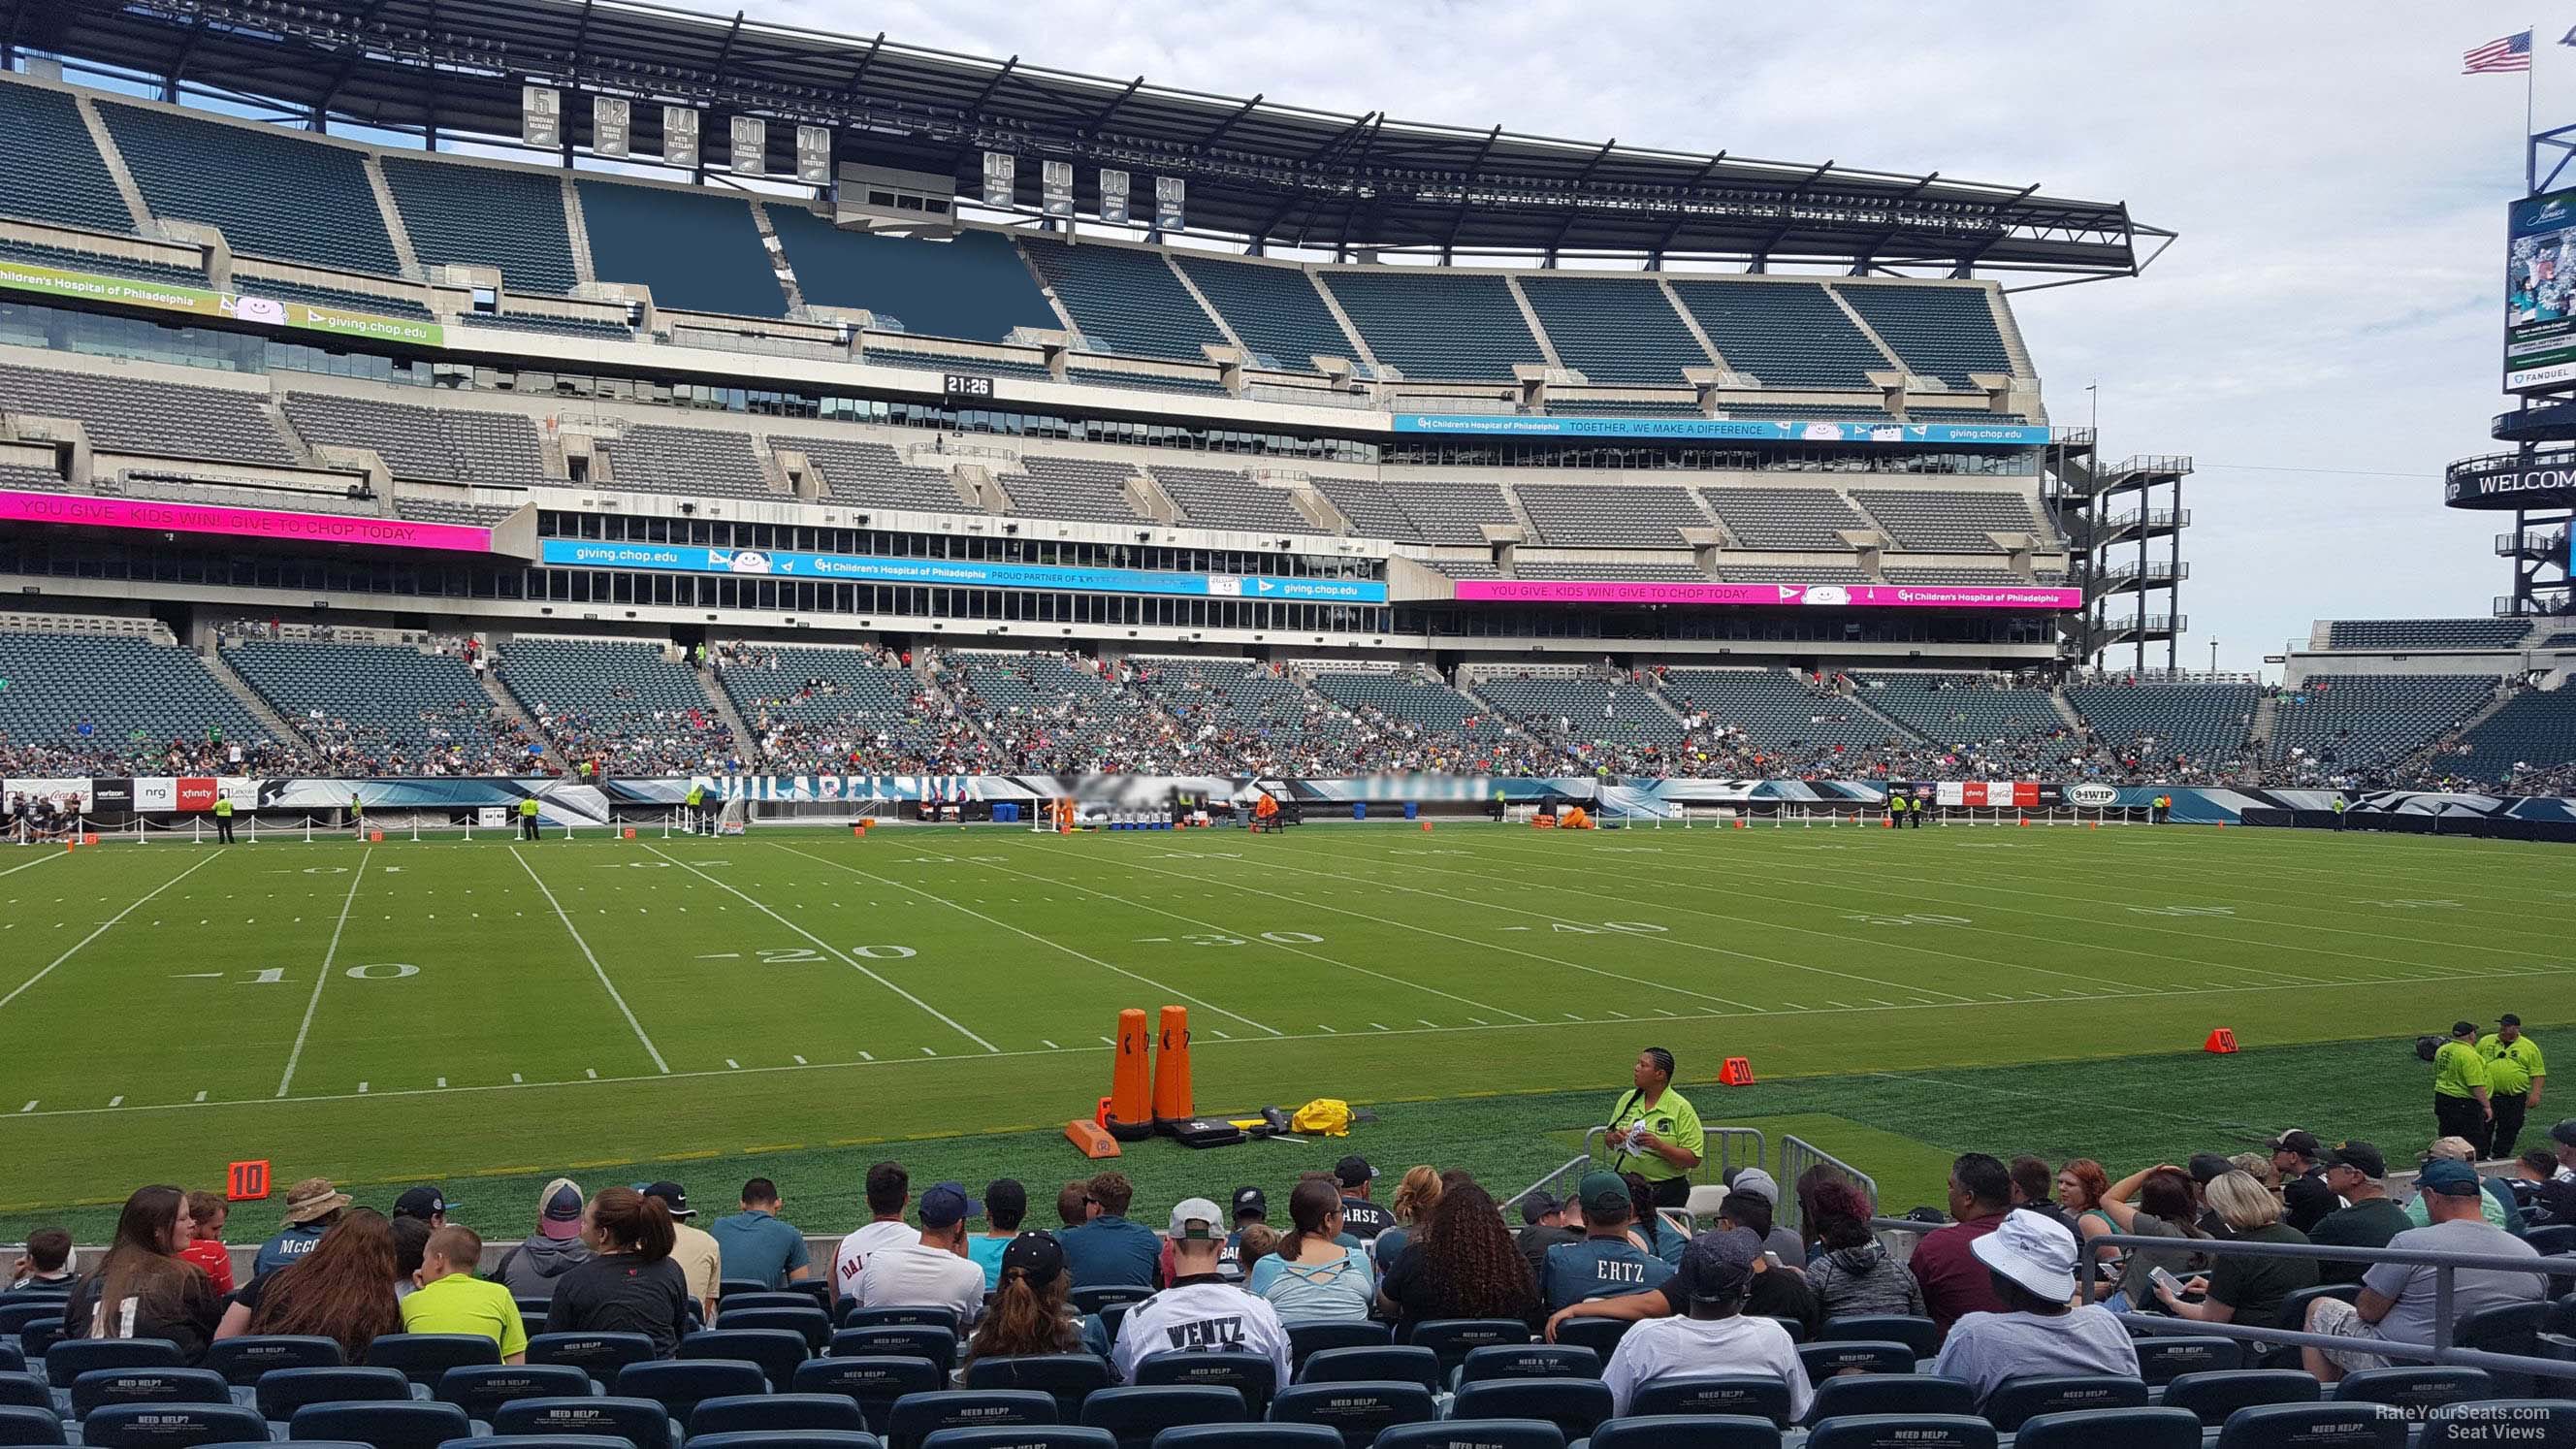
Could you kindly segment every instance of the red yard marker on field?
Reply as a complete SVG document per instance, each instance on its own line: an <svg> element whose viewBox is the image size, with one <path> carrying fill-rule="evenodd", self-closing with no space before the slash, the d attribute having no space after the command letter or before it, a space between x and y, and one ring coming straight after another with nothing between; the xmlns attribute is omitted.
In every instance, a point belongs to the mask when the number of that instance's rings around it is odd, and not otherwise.
<svg viewBox="0 0 2576 1449"><path fill-rule="evenodd" d="M269 1160L232 1162L227 1169L227 1198L230 1202L264 1200L270 1195L271 1173Z"/></svg>
<svg viewBox="0 0 2576 1449"><path fill-rule="evenodd" d="M1725 1058L1718 1080L1721 1085L1734 1086L1752 1085L1755 1079L1747 1057Z"/></svg>
<svg viewBox="0 0 2576 1449"><path fill-rule="evenodd" d="M2204 1051L2213 1054L2232 1054L2238 1052L2239 1048L2232 1030L2225 1028L2218 1028L2211 1031L2204 1044Z"/></svg>

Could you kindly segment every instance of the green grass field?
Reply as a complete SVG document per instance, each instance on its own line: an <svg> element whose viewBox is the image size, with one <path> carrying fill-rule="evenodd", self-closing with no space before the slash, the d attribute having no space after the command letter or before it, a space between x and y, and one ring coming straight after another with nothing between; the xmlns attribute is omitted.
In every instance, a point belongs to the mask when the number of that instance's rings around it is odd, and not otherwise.
<svg viewBox="0 0 2576 1449"><path fill-rule="evenodd" d="M2392 1154L2430 1135L2425 1082L2402 1039L2516 1009L2549 1041L2572 968L2561 941L2576 870L2551 846L2215 829L1656 829L1577 835L1448 823L1434 831L1326 825L1257 840L1235 832L1037 836L1007 828L772 831L737 840L176 844L0 856L0 1241L38 1220L104 1225L107 1204L145 1180L214 1185L234 1158L369 1187L435 1179L510 1223L554 1171L625 1181L670 1170L715 1204L750 1171L770 1170L820 1216L852 1201L864 1162L894 1153L937 1175L1077 1173L1082 1162L1052 1134L1106 1091L1116 1010L1190 1005L1202 1111L1338 1096L1379 1107L1351 1144L1381 1160L1469 1164L1509 1190L1565 1157L1648 1042L1672 1046L1709 1122L1758 1117L1885 1168L1896 1200L1930 1200L1949 1150L2136 1151L2242 1146L2271 1124L2381 1133ZM1289 1179L1333 1150L1266 1145L1205 1157L1156 1143L1126 1159L1146 1189ZM1749 1056L1763 1084L1735 1093L1709 1083L1723 1055ZM2212 1026L2232 1027L2247 1053L2224 1063L2191 1052Z"/></svg>

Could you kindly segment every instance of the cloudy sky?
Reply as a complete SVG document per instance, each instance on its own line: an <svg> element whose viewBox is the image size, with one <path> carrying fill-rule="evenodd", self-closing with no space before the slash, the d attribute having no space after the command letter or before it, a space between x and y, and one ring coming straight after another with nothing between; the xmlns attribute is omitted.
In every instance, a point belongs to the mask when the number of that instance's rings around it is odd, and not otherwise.
<svg viewBox="0 0 2576 1449"><path fill-rule="evenodd" d="M2520 187L2521 78L2460 75L2464 50L2539 19L2541 120L2576 109L2576 50L2551 43L2576 20L2484 3L2405 4L2287 5L2034 3L1753 6L1524 0L1178 4L1149 0L942 0L936 3L754 5L755 17L1075 70L1331 110L1654 146L1946 174L2130 202L2134 214L2183 238L2140 278L2033 293L2016 306L2058 423L2086 419L2086 383L2098 381L2105 453L2192 454L2188 662L2249 669L2319 618L2483 614L2508 577L2489 549L2498 521L2440 507L2439 469L2480 448L2497 410L2503 211Z"/></svg>

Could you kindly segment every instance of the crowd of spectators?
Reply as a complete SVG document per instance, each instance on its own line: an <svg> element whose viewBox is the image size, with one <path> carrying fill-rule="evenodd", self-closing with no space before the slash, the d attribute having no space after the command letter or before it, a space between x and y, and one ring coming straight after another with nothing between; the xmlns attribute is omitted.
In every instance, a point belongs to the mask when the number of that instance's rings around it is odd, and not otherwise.
<svg viewBox="0 0 2576 1449"><path fill-rule="evenodd" d="M1921 1321L1922 1370L1962 1381L1980 1412L2015 1379L2055 1373L2139 1378L2145 1318L2328 1335L2349 1348L2252 1343L2249 1361L2303 1368L2322 1382L2407 1360L2391 1346L2434 1344L2436 1317L2540 1301L2550 1288L2535 1272L2459 1269L2445 1309L2431 1267L2231 1253L2234 1245L2415 1249L2467 1257L2540 1259L2523 1233L2576 1219L2576 1118L2501 1178L2481 1179L2466 1142L2436 1142L2402 1205L2377 1147L2287 1130L2259 1152L2150 1165L2113 1182L2098 1162L1958 1156L1943 1209L1916 1209L1917 1233L1882 1232L1867 1192L1829 1165L1794 1182L1795 1231L1783 1225L1784 1187L1758 1168L1726 1170L1724 1202L1699 1232L1658 1206L1657 1187L1636 1173L1588 1172L1564 1201L1534 1189L1506 1208L1468 1173L1416 1165L1381 1204L1377 1169L1357 1154L1297 1178L1277 1224L1264 1187L1178 1201L1148 1225L1116 1170L1062 1185L1053 1227L1037 1227L1021 1181L915 1186L901 1163L878 1163L866 1173L867 1219L817 1257L767 1178L744 1184L737 1209L699 1228L682 1185L545 1186L530 1219L489 1218L493 1235L525 1237L493 1263L437 1187L411 1188L381 1213L316 1177L287 1190L284 1226L234 1282L220 1196L154 1185L131 1195L106 1254L77 1273L66 1232L36 1231L0 1304L62 1303L61 1337L167 1338L190 1363L240 1335L296 1334L331 1340L350 1364L364 1363L389 1333L464 1333L490 1339L492 1362L524 1362L533 1333L638 1334L659 1359L722 1314L727 1291L810 1292L816 1307L925 1311L954 1326L959 1382L981 1383L977 1365L1036 1354L1098 1356L1101 1384L1140 1381L1146 1362L1167 1353L1221 1348L1269 1362L1279 1386L1292 1382L1292 1341L1302 1325L1383 1323L1398 1343L1434 1320L1509 1320L1539 1339L1597 1346L1613 1415L1673 1376L1725 1374L1777 1381L1791 1420L1803 1420L1821 1387L1798 1350L1836 1320Z"/></svg>

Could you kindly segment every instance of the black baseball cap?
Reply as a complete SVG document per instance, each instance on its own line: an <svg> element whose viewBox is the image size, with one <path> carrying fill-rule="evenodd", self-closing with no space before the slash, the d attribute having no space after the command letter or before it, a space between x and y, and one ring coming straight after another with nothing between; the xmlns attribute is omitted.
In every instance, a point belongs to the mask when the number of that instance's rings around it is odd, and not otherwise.
<svg viewBox="0 0 2576 1449"><path fill-rule="evenodd" d="M397 1198L392 1213L393 1217L414 1217L425 1221L434 1215L448 1211L452 1205L444 1196L441 1188L434 1186L422 1186L406 1190Z"/></svg>
<svg viewBox="0 0 2576 1449"><path fill-rule="evenodd" d="M2302 1129L2289 1129L2281 1133L2270 1141L2269 1148L2276 1152L2286 1151L2302 1157L2313 1158L2320 1153L2322 1145L2314 1135Z"/></svg>
<svg viewBox="0 0 2576 1449"><path fill-rule="evenodd" d="M1549 1193L1533 1190L1522 1198L1520 1206L1521 1217L1525 1226L1537 1226L1544 1217L1561 1212L1564 1205Z"/></svg>
<svg viewBox="0 0 2576 1449"><path fill-rule="evenodd" d="M660 1199L673 1219L685 1221L696 1214L687 1205L685 1190L677 1183L666 1181L658 1181L638 1188L645 1197Z"/></svg>
<svg viewBox="0 0 2576 1449"><path fill-rule="evenodd" d="M1040 1231L1028 1231L1017 1235L1005 1248L1001 1263L1003 1276L1018 1270L1035 1286L1042 1287L1051 1283L1065 1271L1065 1258L1058 1240L1052 1234Z"/></svg>
<svg viewBox="0 0 2576 1449"><path fill-rule="evenodd" d="M1338 1183L1345 1188L1357 1187L1372 1181L1378 1173L1364 1157L1355 1154L1343 1157L1336 1165L1335 1174Z"/></svg>
<svg viewBox="0 0 2576 1449"><path fill-rule="evenodd" d="M1247 1218L1260 1218L1266 1220L1266 1193L1259 1186L1245 1186L1236 1189L1231 1198L1231 1210L1236 1221L1240 1222Z"/></svg>
<svg viewBox="0 0 2576 1449"><path fill-rule="evenodd" d="M2576 1118L2567 1118L2559 1121L2551 1127L2549 1135L2557 1143L2571 1147L2576 1147Z"/></svg>
<svg viewBox="0 0 2576 1449"><path fill-rule="evenodd" d="M2224 1155L2203 1152L2192 1154L2187 1163L2187 1170L2196 1183L2204 1186L2208 1183L2234 1169L2232 1161Z"/></svg>
<svg viewBox="0 0 2576 1449"><path fill-rule="evenodd" d="M2386 1177L2385 1157L2375 1145L2360 1140L2346 1140L2335 1144L2321 1155L2327 1166L2342 1166L2352 1168L2368 1178L2377 1179Z"/></svg>
<svg viewBox="0 0 2576 1449"><path fill-rule="evenodd" d="M2475 1024L2465 1020L2455 1022L2451 1032L2454 1037L2473 1036L2477 1035L2477 1028Z"/></svg>
<svg viewBox="0 0 2576 1449"><path fill-rule="evenodd" d="M2518 1027L2522 1025L2521 1020L2517 1014L2508 1012L2499 1017L2499 1026L2511 1026Z"/></svg>
<svg viewBox="0 0 2576 1449"><path fill-rule="evenodd" d="M1678 1275L1692 1303L1721 1305L1742 1299L1749 1286L1754 1264L1761 1251L1761 1239L1745 1228L1708 1231L1693 1238L1684 1251Z"/></svg>

